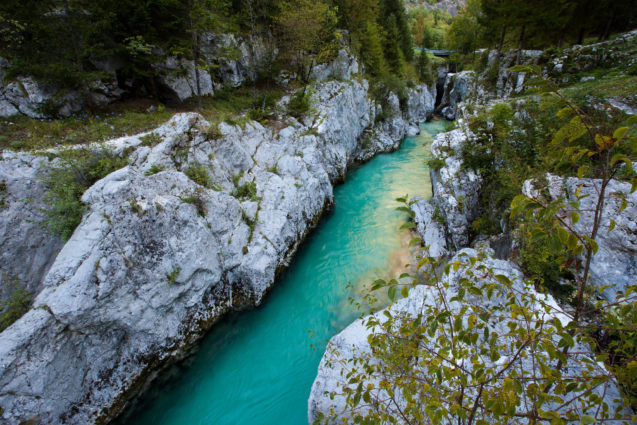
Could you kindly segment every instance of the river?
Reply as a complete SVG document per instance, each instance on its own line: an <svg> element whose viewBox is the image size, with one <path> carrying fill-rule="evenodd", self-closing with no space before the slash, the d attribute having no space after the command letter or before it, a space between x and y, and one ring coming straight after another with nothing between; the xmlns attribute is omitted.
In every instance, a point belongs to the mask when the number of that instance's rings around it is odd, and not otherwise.
<svg viewBox="0 0 637 425"><path fill-rule="evenodd" d="M394 199L407 194L431 197L429 174L425 162L429 155L429 146L435 135L443 130L443 122L435 120L421 125L421 135L404 140L400 149L392 153L379 155L348 173L346 182L334 189L335 207L321 221L304 242L289 267L280 277L260 307L253 310L229 315L215 325L202 342L196 354L187 361L173 368L170 374L152 387L126 422L131 425L303 425L307 423L307 399L327 340L361 314L349 299L360 300L360 291L376 279L395 277L403 271L405 263L409 261L409 231L398 229L407 215L394 209L399 205Z"/></svg>

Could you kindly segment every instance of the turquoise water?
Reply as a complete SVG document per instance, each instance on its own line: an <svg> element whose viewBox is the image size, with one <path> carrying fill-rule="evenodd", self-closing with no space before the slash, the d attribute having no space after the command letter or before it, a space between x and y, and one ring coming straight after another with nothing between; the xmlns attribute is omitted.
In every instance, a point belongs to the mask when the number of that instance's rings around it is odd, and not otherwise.
<svg viewBox="0 0 637 425"><path fill-rule="evenodd" d="M394 199L406 194L430 197L429 175L424 163L429 153L429 145L435 134L443 130L441 120L421 125L422 132L418 137L405 139L397 152L380 155L348 174L346 183L335 188L335 208L321 222L301 246L288 270L282 274L260 308L250 311L230 315L214 326L193 358L173 370L174 378L154 387L142 402L137 413L126 422L132 425L175 425L179 424L232 425L307 425L307 399L327 340L361 314L347 301L376 279L395 277L403 271L404 264L409 261L409 232L398 229L405 220L405 214L394 210L399 205Z"/></svg>

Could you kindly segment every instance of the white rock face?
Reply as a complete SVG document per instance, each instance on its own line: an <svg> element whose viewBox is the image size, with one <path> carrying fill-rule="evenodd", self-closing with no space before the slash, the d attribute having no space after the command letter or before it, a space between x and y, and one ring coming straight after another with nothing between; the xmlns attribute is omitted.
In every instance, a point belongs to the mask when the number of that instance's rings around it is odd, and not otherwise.
<svg viewBox="0 0 637 425"><path fill-rule="evenodd" d="M19 155L6 152L0 155L0 247L0 300L7 300L14 289L25 289L34 296L41 291L41 281L62 246L62 241L44 229L40 224L47 216L40 210L46 205L42 202L46 189L42 181L43 168L50 163L45 156Z"/></svg>
<svg viewBox="0 0 637 425"><path fill-rule="evenodd" d="M445 162L441 169L430 171L434 197L434 201L438 206L445 220L450 243L452 248L459 249L467 246L469 241L469 226L476 217L481 177L471 170L463 170L460 152L464 143L470 143L470 138L474 136L467 129L459 128L450 132L437 134L432 144L431 150L434 157Z"/></svg>
<svg viewBox="0 0 637 425"><path fill-rule="evenodd" d="M596 238L599 248L591 261L590 272L591 283L599 287L606 285L612 285L602 291L602 297L611 302L615 302L618 290L624 292L628 286L637 284L637 192L630 194L631 184L612 180L607 187L601 225ZM588 195L581 200L579 209L580 219L574 226L576 231L590 236L590 232L593 227L593 216L602 180L591 179L563 178L552 175L547 175L549 193L554 200L563 197L569 202L576 201L575 194L577 187L581 185L580 196ZM537 193L530 180L523 185L522 191L525 195L536 197ZM621 202L620 193L627 198L627 208L619 213ZM611 218L616 223L615 228L609 232Z"/></svg>
<svg viewBox="0 0 637 425"><path fill-rule="evenodd" d="M368 328L360 318L331 339L319 366L317 376L313 384L308 402L308 420L311 425L320 412L327 416L332 408L341 417L348 417L345 407L345 398L339 394L348 383L347 374L351 371L363 373L362 365L354 365L348 361L354 358L365 358L372 355L367 336L376 330ZM513 281L513 290L517 293L516 298L520 299L521 294L531 294L535 300L529 304L529 308L543 311L543 305L551 306L545 321L556 317L564 326L571 320L562 312L556 302L550 296L537 293L532 286L524 284L522 274L513 263L491 258L492 252L486 251L487 258L478 259L477 266L483 266L492 271L494 275L501 274ZM450 300L458 293L460 279L467 278L462 268L456 272L452 271L442 279L450 286L444 295L451 310L457 313L464 304L477 305L492 311L506 303L506 298L501 294L496 294L492 297L470 295L463 302ZM399 300L388 308L393 317L401 316L414 317L424 312L427 307L436 304L435 289L424 286L418 286L411 290L408 297ZM612 412L624 409L613 400L621 398L616 383L611 382L603 388L598 387L594 391L607 402ZM573 362L590 361L595 357L588 346L577 344L572 351L580 353ZM452 260L467 265L470 257L481 258L478 252L472 249L462 249ZM491 319L488 325L491 333L496 331L503 339L507 331L506 321ZM499 361L491 363L492 367L502 367L500 361L514 355L514 348L509 352L503 352ZM529 359L522 361L522 367L529 373L537 366ZM374 314L381 323L386 320L383 311ZM563 372L568 375L579 369L575 367ZM429 374L425 366L419 371L424 375ZM336 393L332 401L328 394L332 392ZM528 423L522 418L519 423ZM372 363L380 360L372 358ZM505 375L515 369L511 368ZM465 364L469 369L471 364ZM364 389L367 384L363 382Z"/></svg>
<svg viewBox="0 0 637 425"><path fill-rule="evenodd" d="M392 114L386 122L374 126L377 105L369 99L367 81L318 83L315 98L316 116L302 124L291 118L283 129L265 128L254 121L243 128L223 123L208 137L209 124L197 114L178 114L168 123L153 132L163 140L155 146L142 146L139 136L117 139L105 145L119 152L127 146L138 146L130 158L130 165L105 177L84 193L82 200L88 207L81 224L57 256L41 283L44 288L36 298L34 307L0 336L0 403L3 423L16 424L29 420L39 423L87 424L114 418L135 397L154 371L169 362L177 360L226 311L258 305L280 269L286 266L291 254L332 201L332 185L343 177L350 163L396 147L410 125L409 118L432 114L433 101L429 110L414 100L404 117ZM187 169L201 166L210 177L206 188L187 177ZM414 99L430 102L433 96L420 87L411 94Z"/></svg>
<svg viewBox="0 0 637 425"><path fill-rule="evenodd" d="M179 103L189 98L197 95L196 70L194 61L184 59L178 60L174 57L169 57L162 65L157 67L161 70L162 74L158 78L158 82L160 86L160 91L166 102L173 103ZM199 87L202 96L214 94L212 80L210 74L204 70L199 69Z"/></svg>
<svg viewBox="0 0 637 425"><path fill-rule="evenodd" d="M456 74L452 73L447 74L444 85L444 93L440 104L438 108L443 116L449 120L455 120L458 106L458 104L477 91L475 73L472 71L464 71Z"/></svg>
<svg viewBox="0 0 637 425"><path fill-rule="evenodd" d="M430 202L418 197L412 199L417 202L410 205L410 209L415 212L414 221L416 225L416 231L423 242L428 248L428 256L436 258L441 258L448 254L445 228L443 224L436 220L435 206Z"/></svg>
<svg viewBox="0 0 637 425"><path fill-rule="evenodd" d="M345 49L341 49L338 53L337 57L331 62L316 65L312 71L310 79L320 81L326 81L331 79L342 80L349 80L353 74L357 74L359 71L359 65L357 59L348 53Z"/></svg>

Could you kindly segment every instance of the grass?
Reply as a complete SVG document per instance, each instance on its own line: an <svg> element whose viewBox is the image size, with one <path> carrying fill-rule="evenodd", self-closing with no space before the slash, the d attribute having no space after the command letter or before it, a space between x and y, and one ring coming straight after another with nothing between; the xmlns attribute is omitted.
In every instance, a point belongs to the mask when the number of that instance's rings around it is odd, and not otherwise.
<svg viewBox="0 0 637 425"><path fill-rule="evenodd" d="M31 297L28 291L24 289L17 289L17 288L12 291L7 300L0 300L0 332L1 332L12 324L26 313L30 309L31 303ZM17 286L15 282L12 285Z"/></svg>
<svg viewBox="0 0 637 425"><path fill-rule="evenodd" d="M78 150L68 150L60 153L60 164L51 169L49 175L45 180L48 190L44 200L48 206L45 210L47 217L43 224L52 232L59 235L65 240L69 239L81 221L83 213L86 207L81 200L83 193L94 183L112 172L125 166L128 160L125 154L121 156L115 155L108 151L104 150L76 149Z"/></svg>
<svg viewBox="0 0 637 425"><path fill-rule="evenodd" d="M90 111L80 116L53 120L39 120L21 116L0 119L0 149L27 150L44 149L59 146L81 145L139 133L155 128L168 120L174 113L196 111L197 107L196 99L189 99L177 107L172 108L161 106L152 111L147 111L155 102L150 99L137 99L115 103L103 109ZM258 87L254 93L252 87L241 87L236 89L228 88L217 91L214 97L207 96L202 99L203 107L200 113L208 120L218 125L222 120L234 125L244 125L248 120L245 116L253 108L253 104L261 108L264 98L266 107L263 114L259 108L259 116L264 118L260 120L263 124L274 113L276 102L285 92L280 88L272 88L266 93L264 88ZM158 140L146 140L147 145L155 145Z"/></svg>
<svg viewBox="0 0 637 425"><path fill-rule="evenodd" d="M101 141L149 130L156 127L170 118L175 111L161 108L153 112L145 112L150 103L144 99L132 102L122 102L107 109L96 112L89 113L83 116L54 120L37 120L22 116L0 119L0 149L29 150L51 148L51 147L77 145Z"/></svg>
<svg viewBox="0 0 637 425"><path fill-rule="evenodd" d="M613 97L620 97L628 101L629 106L637 107L637 76L629 75L617 75L609 71L608 75L598 77L594 80L583 82L579 82L564 89L564 93L570 96L580 93L602 99L607 99Z"/></svg>

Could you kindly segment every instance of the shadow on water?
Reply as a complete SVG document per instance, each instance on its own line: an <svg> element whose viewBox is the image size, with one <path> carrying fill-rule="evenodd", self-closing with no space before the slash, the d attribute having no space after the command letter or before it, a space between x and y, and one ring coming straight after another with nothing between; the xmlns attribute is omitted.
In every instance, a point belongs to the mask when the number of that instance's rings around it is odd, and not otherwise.
<svg viewBox="0 0 637 425"><path fill-rule="evenodd" d="M327 340L361 314L348 300L360 301L360 294L370 283L379 278L388 279L400 275L410 261L409 245L410 233L399 228L407 216L394 209L399 205L394 199L406 194L428 197L432 194L425 162L429 154L429 145L436 133L443 131L443 121L432 121L421 126L421 136L405 139L399 151L378 156L348 174L346 183L335 188L335 207L323 219L302 245L288 269L283 272L261 307L250 311L230 314L220 321L203 340L194 355L162 375L122 423L139 425L214 424L298 425L307 423L307 398Z"/></svg>

